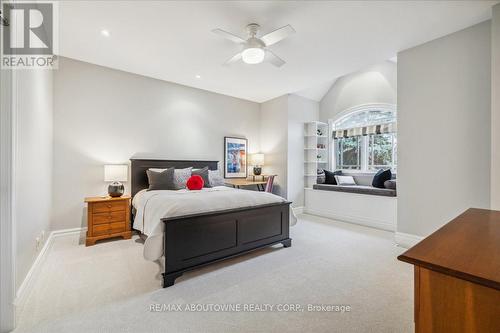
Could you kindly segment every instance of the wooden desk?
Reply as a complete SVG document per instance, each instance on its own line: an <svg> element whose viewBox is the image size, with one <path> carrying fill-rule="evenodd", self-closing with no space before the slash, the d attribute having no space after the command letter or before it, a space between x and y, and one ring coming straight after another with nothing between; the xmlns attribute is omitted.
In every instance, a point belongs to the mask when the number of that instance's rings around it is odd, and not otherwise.
<svg viewBox="0 0 500 333"><path fill-rule="evenodd" d="M415 305L414 314L416 332L500 332L500 212L480 209L470 209L465 212L419 243L398 257L398 259L415 265L414 284Z"/></svg>
<svg viewBox="0 0 500 333"><path fill-rule="evenodd" d="M245 179L225 179L225 184L230 185L234 188L238 188L249 186L257 186L258 191L264 191L267 181L256 181Z"/></svg>
<svg viewBox="0 0 500 333"><path fill-rule="evenodd" d="M272 175L264 174L260 174L262 175L252 175L247 178L250 179L253 181L255 181L261 179L262 181L266 181L266 178Z"/></svg>

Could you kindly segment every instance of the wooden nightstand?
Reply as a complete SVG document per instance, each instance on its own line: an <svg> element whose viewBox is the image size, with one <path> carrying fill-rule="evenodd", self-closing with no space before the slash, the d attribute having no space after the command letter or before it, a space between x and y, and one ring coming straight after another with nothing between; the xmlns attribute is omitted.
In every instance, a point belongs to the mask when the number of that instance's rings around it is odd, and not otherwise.
<svg viewBox="0 0 500 333"><path fill-rule="evenodd" d="M132 234L130 226L130 196L125 196L116 198L108 197L91 197L85 198L85 201L88 205L88 210L87 214L88 218L88 228L86 240L86 246L94 245L97 240L105 239L115 237L122 237L125 239L130 239Z"/></svg>

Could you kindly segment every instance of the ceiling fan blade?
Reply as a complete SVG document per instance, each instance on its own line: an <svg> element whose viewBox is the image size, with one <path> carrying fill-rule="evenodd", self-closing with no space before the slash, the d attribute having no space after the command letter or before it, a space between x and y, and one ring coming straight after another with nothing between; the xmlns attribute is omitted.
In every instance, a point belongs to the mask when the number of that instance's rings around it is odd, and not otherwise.
<svg viewBox="0 0 500 333"><path fill-rule="evenodd" d="M236 43L244 43L247 41L240 37L226 31L219 29L213 29L212 32L222 37L232 41Z"/></svg>
<svg viewBox="0 0 500 333"><path fill-rule="evenodd" d="M267 34L259 38L265 43L267 47L268 46L272 45L282 40L295 32L294 28L290 25L285 25L287 26L282 27Z"/></svg>
<svg viewBox="0 0 500 333"><path fill-rule="evenodd" d="M286 62L271 51L270 50L266 50L266 60L272 64L277 67L280 67L286 63Z"/></svg>
<svg viewBox="0 0 500 333"><path fill-rule="evenodd" d="M227 66L232 64L238 61L242 58L242 53L240 53L242 52L238 53L226 61L226 62L223 64Z"/></svg>

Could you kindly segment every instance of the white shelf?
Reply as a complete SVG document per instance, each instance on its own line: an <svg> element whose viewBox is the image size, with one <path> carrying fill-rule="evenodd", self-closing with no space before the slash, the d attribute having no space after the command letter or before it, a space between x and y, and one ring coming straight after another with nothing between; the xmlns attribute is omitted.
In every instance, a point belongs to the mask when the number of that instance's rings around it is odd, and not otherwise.
<svg viewBox="0 0 500 333"><path fill-rule="evenodd" d="M306 123L307 124L316 124L322 126L328 126L328 124L323 122L317 121L311 121Z"/></svg>
<svg viewBox="0 0 500 333"><path fill-rule="evenodd" d="M328 148L327 148L329 141L326 139L329 137L328 132L328 124L320 121L312 121L304 124L304 184L304 188L312 188L313 185L317 183L317 169L325 167L328 163L325 159ZM318 146L323 146L326 148L318 148ZM320 159L316 158L319 156Z"/></svg>

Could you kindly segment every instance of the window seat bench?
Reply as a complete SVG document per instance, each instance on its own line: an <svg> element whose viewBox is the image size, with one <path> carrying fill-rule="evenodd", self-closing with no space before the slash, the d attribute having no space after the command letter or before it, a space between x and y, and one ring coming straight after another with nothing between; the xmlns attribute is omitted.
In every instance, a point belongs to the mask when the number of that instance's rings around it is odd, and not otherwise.
<svg viewBox="0 0 500 333"><path fill-rule="evenodd" d="M384 230L392 231L396 231L397 211L397 189L383 189L372 187L373 174L351 173L352 174L344 173L344 175L352 175L357 185L341 185L317 184L310 188L305 189L305 201L304 212L310 214L351 223L372 227Z"/></svg>
<svg viewBox="0 0 500 333"><path fill-rule="evenodd" d="M392 197L396 197L397 193L395 189L377 188L372 186L360 185L345 185L339 186L341 185L320 184L316 184L312 186L314 190L332 191L339 192L346 192L351 193L372 195Z"/></svg>

